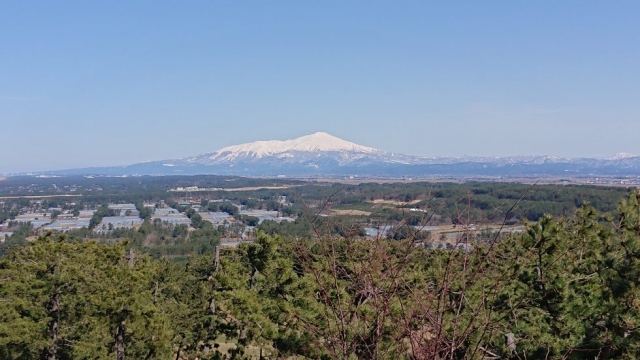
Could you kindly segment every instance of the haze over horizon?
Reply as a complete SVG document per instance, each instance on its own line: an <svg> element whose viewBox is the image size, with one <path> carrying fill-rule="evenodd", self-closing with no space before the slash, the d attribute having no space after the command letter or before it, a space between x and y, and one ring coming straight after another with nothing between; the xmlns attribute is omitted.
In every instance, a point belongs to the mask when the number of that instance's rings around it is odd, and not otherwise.
<svg viewBox="0 0 640 360"><path fill-rule="evenodd" d="M395 153L424 156L466 156L556 155L566 157L607 157L621 152L640 154L640 45L637 41L640 25L635 19L640 6L637 2L572 2L502 3L498 9L481 3L449 4L362 2L325 2L316 4L285 1L276 3L166 3L146 2L107 4L75 2L64 3L6 3L0 17L0 141L5 150L0 163L0 173L25 172L99 166L127 165L144 161L186 157L256 140L285 140L322 131L357 144Z"/></svg>

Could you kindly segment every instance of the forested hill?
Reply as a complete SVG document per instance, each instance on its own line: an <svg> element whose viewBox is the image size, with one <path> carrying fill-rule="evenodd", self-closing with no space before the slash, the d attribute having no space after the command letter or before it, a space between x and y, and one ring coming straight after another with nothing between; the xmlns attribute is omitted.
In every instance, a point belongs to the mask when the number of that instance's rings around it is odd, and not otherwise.
<svg viewBox="0 0 640 360"><path fill-rule="evenodd" d="M223 248L192 257L185 266L135 253L124 243L113 245L67 241L64 237L44 236L26 246L12 249L0 261L0 359L218 359L222 358L449 359L549 358L580 359L640 358L640 195L636 192L621 201L612 214L600 215L591 205L583 205L570 217L546 217L526 224L525 231L469 244L456 250L422 248L422 242L320 237L310 240L260 234L255 243L241 245L237 249Z"/></svg>

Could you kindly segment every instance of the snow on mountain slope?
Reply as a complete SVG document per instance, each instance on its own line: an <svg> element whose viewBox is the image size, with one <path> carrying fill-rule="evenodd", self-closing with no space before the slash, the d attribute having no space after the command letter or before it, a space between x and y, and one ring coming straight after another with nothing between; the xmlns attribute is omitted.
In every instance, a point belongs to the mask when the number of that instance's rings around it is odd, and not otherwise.
<svg viewBox="0 0 640 360"><path fill-rule="evenodd" d="M309 152L328 151L348 151L368 153L372 153L379 152L379 150L359 145L333 136L324 132L318 132L313 134L297 138L292 140L280 141L276 140L270 141L260 141L231 146L223 148L213 154L232 153L252 153L259 157L268 156L291 151L305 151Z"/></svg>
<svg viewBox="0 0 640 360"><path fill-rule="evenodd" d="M86 174L127 175L208 174L250 176L348 175L405 176L445 175L450 176L551 176L640 175L640 156L621 153L609 158L570 158L537 155L498 157L467 156L457 157L424 157L391 153L360 145L335 137L323 132L313 134L286 141L260 141L226 147L211 153L179 159L155 161L116 167L74 169L56 172L60 174Z"/></svg>
<svg viewBox="0 0 640 360"><path fill-rule="evenodd" d="M360 158L365 155L380 155L385 154L385 152L372 148L359 145L333 136L324 132L318 132L313 134L290 140L282 141L277 140L267 141L259 141L226 147L211 153L188 158L183 160L189 163L209 164L222 163L227 163L240 160L254 160L269 157L292 160L302 155L306 158L313 155L317 156L326 153L340 153L343 160L347 158Z"/></svg>
<svg viewBox="0 0 640 360"><path fill-rule="evenodd" d="M619 160L637 157L637 155L621 152L622 153L618 153L611 157L605 158L605 160Z"/></svg>

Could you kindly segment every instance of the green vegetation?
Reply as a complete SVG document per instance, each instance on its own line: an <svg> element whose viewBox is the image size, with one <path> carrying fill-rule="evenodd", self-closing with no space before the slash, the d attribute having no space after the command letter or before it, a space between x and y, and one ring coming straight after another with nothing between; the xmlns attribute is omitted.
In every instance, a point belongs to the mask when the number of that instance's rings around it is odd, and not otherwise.
<svg viewBox="0 0 640 360"><path fill-rule="evenodd" d="M153 214L153 208L144 206L142 201L139 201L135 203L136 208L139 213L140 218L145 220L149 220Z"/></svg>
<svg viewBox="0 0 640 360"><path fill-rule="evenodd" d="M94 229L101 223L103 218L106 216L111 216L116 215L114 211L108 208L108 204L107 206L106 204L99 207L90 220L89 229Z"/></svg>
<svg viewBox="0 0 640 360"><path fill-rule="evenodd" d="M565 358L570 359L637 358L640 325L638 295L640 240L638 195L625 188L530 185L503 183L308 184L296 182L296 187L182 194L166 191L177 186L227 187L287 185L281 182L203 176L132 179L56 179L56 191L72 187L83 196L69 198L7 199L0 202L0 227L14 233L0 247L0 358L32 359L111 358L154 359L282 358L397 359ZM88 227L61 234L46 234L26 223L11 221L21 214L48 212L66 216L97 208ZM105 216L115 215L105 204L134 203L144 223L131 228L97 227ZM154 208L144 206L145 202L175 208L190 218L190 224L177 225L152 219ZM35 179L20 186L13 182L2 184L5 195L46 192L51 180ZM275 211L296 221L262 221L253 215L240 215L240 208ZM227 212L231 217L217 227L204 220L199 211ZM256 241L233 248L220 246L221 241L236 240L245 235ZM383 235L366 238L365 228L388 228ZM502 232L502 225L519 225Z"/></svg>
<svg viewBox="0 0 640 360"><path fill-rule="evenodd" d="M572 359L639 358L640 345L640 194L633 192L609 213L599 213L592 204L581 205L575 213L565 217L544 216L535 222L526 222L524 232L501 236L491 233L471 238L470 248L428 249L415 233L394 230L400 240L325 236L292 238L259 233L255 242L234 248L217 247L217 229L206 226L186 234L182 226L170 228L146 221L131 241L108 244L44 235L29 244L8 249L0 262L0 358L22 359L121 358L142 359L200 359L276 357L356 359L419 359L556 358ZM180 264L132 250L135 244L153 234L160 237L187 236L197 243L212 242Z"/></svg>

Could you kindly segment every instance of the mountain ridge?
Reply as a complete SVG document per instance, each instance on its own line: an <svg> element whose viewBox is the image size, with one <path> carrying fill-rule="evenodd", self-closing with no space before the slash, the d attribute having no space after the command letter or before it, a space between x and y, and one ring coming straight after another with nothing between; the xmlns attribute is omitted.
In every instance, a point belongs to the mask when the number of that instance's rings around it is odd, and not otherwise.
<svg viewBox="0 0 640 360"><path fill-rule="evenodd" d="M243 157L248 158L259 159L270 156L278 156L281 158L293 157L292 153L305 152L319 153L320 152L346 152L366 154L380 154L385 152L380 150L356 144L336 137L324 132L316 132L316 133L289 140L279 141L281 140L258 141L229 146L225 147L213 152L186 158L185 161L193 163L210 164L231 162Z"/></svg>
<svg viewBox="0 0 640 360"><path fill-rule="evenodd" d="M289 140L276 140L258 141L224 147L213 152L178 159L151 161L123 166L90 168L43 172L37 174L141 175L204 174L255 176L313 176L348 175L381 176L385 177L447 175L460 177L471 176L563 176L640 175L640 156L624 153L620 153L608 158L570 158L544 155L500 157L465 156L461 157L427 157L392 153L347 141L324 132L318 132Z"/></svg>

